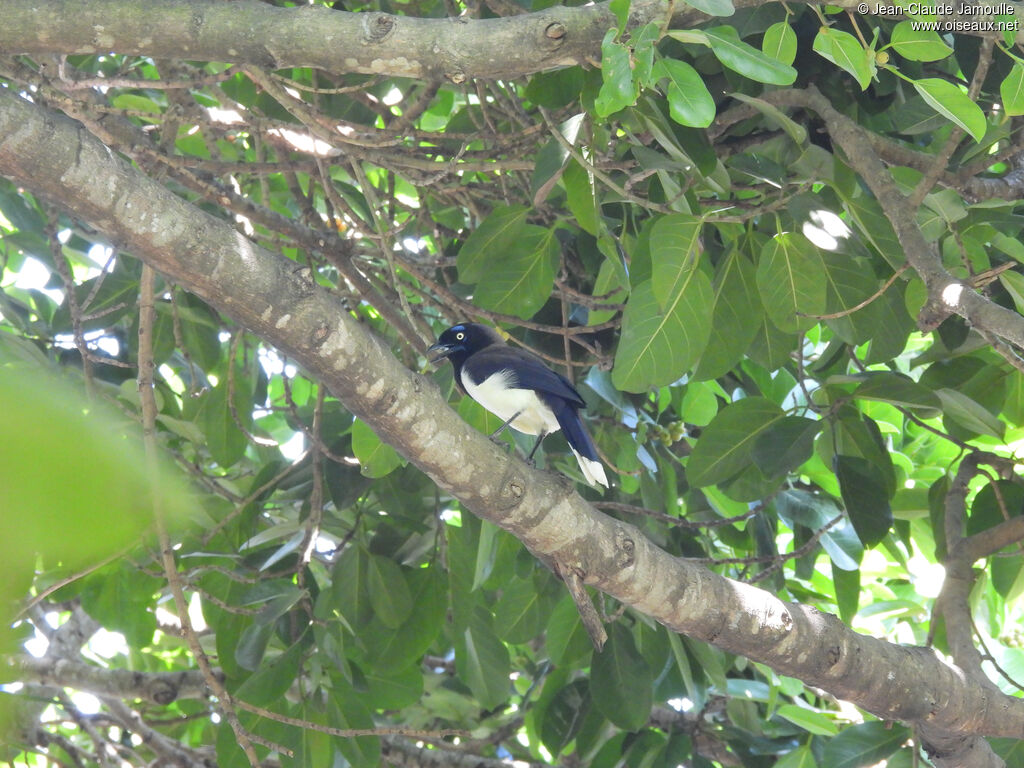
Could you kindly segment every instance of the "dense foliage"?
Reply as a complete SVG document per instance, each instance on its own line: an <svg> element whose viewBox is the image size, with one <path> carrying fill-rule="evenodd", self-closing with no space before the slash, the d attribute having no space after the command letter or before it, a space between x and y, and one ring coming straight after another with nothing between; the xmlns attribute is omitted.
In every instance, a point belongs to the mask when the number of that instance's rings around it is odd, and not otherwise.
<svg viewBox="0 0 1024 768"><path fill-rule="evenodd" d="M539 465L565 473L598 509L637 525L657 546L788 600L838 615L851 629L900 644L928 645L1017 698L1024 670L1020 631L1024 563L1014 522L1024 505L1015 453L1024 420L1024 366L1013 347L1024 302L1022 215L1014 186L1024 75L1013 37L923 32L906 19L803 5L692 2L708 16L611 0L609 30L588 62L510 79L417 79L301 68L263 69L258 61L201 61L125 53L115 34L106 52L0 56L4 89L72 117L138 170L287 260L447 393L460 417L485 432L498 421L455 391L449 367L429 368L422 351L452 321L490 321L576 382L613 487L603 495L585 486L561 436L546 441ZM568 765L916 766L922 755L916 735L785 674L666 629L641 612L594 593L609 639L596 653L562 581L509 533L471 514L289 357L231 319L231 306L187 292L187 274L153 274L99 222L70 216L52 193L0 177L0 500L0 584L10 585L5 759L28 765L249 765L237 734L248 734L252 753L274 765L493 765L497 759ZM542 10L547 3L380 3L344 7L433 18L463 14L469 36L476 20ZM146 483L139 376L155 377L155 435L165 462L155 498ZM936 608L945 572L967 541L979 545L954 564L975 581ZM232 302L245 302L246 273L217 274ZM943 274L981 303L942 303ZM1019 741L991 740L1007 764L1021 764ZM233 11L244 28L262 4L237 2ZM864 702L909 695L914 691L864 691ZM174 680L174 695L152 694L149 685Z"/></svg>

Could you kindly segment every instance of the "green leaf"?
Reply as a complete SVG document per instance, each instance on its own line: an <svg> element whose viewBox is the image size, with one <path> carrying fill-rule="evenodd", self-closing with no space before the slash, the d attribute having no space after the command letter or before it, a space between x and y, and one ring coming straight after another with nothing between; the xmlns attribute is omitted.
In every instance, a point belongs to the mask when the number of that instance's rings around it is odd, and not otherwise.
<svg viewBox="0 0 1024 768"><path fill-rule="evenodd" d="M773 423L759 434L753 445L752 459L768 478L783 475L797 468L811 457L814 440L821 428L821 421L797 416L787 416Z"/></svg>
<svg viewBox="0 0 1024 768"><path fill-rule="evenodd" d="M1003 439L1005 431L1005 424L976 401L967 395L953 389L943 388L936 390L937 397L941 400L944 416L951 419L969 431L984 434Z"/></svg>
<svg viewBox="0 0 1024 768"><path fill-rule="evenodd" d="M813 50L836 65L854 76L863 91L867 89L876 70L873 52L865 49L858 39L849 33L823 25L813 41Z"/></svg>
<svg viewBox="0 0 1024 768"><path fill-rule="evenodd" d="M821 736L835 736L840 730L834 720L824 713L810 710L804 707L790 704L783 704L776 710L776 714L797 725L810 733Z"/></svg>
<svg viewBox="0 0 1024 768"><path fill-rule="evenodd" d="M255 670L259 668L273 632L273 625L269 623L255 622L243 629L234 652L236 664L247 670Z"/></svg>
<svg viewBox="0 0 1024 768"><path fill-rule="evenodd" d="M356 419L353 424L351 433L352 437L352 448L353 452L360 463L361 471L364 476L372 478L380 478L385 476L405 462L392 446L380 440L370 427L360 419Z"/></svg>
<svg viewBox="0 0 1024 768"><path fill-rule="evenodd" d="M630 8L631 4L631 0L610 0L609 8L615 16L617 21L617 32L620 34L624 33L627 27Z"/></svg>
<svg viewBox="0 0 1024 768"><path fill-rule="evenodd" d="M552 138L538 153L533 174L531 178L531 196L534 206L539 205L544 201L563 173L570 161L571 152L560 142ZM575 146L585 117L582 112L559 124L558 131L570 146Z"/></svg>
<svg viewBox="0 0 1024 768"><path fill-rule="evenodd" d="M844 623L850 624L857 612L859 606L860 590L860 571L854 562L854 567L843 570L833 557L832 564L832 576L839 615Z"/></svg>
<svg viewBox="0 0 1024 768"><path fill-rule="evenodd" d="M345 620L353 630L368 623L373 615L373 607L369 598L368 576L369 558L367 554L361 547L349 545L337 560L331 572L331 586L333 597L332 606Z"/></svg>
<svg viewBox="0 0 1024 768"><path fill-rule="evenodd" d="M515 579L504 588L501 598L494 605L494 627L499 638L510 643L526 643L535 636L540 628L540 616L539 593L531 580Z"/></svg>
<svg viewBox="0 0 1024 768"><path fill-rule="evenodd" d="M566 594L555 606L547 622L547 630L545 638L545 648L553 663L560 667L572 667L586 657L592 646L574 603Z"/></svg>
<svg viewBox="0 0 1024 768"><path fill-rule="evenodd" d="M402 625L411 613L412 607L412 598L400 566L392 560L380 555L370 555L367 566L367 584L370 602L376 616L389 628L396 628Z"/></svg>
<svg viewBox="0 0 1024 768"><path fill-rule="evenodd" d="M81 606L89 615L109 630L122 632L130 646L140 648L150 646L157 628L154 597L160 590L154 578L123 561L102 569L87 579L85 586L80 594Z"/></svg>
<svg viewBox="0 0 1024 768"><path fill-rule="evenodd" d="M614 385L622 391L641 392L653 387L666 385L680 378L705 349L710 333L710 322L713 299L711 282L703 272L694 268L685 279L679 290L662 312L655 297L652 281L648 280L633 289L624 313L623 328L616 354L612 377Z"/></svg>
<svg viewBox="0 0 1024 768"><path fill-rule="evenodd" d="M727 480L741 471L751 462L755 444L761 434L784 418L782 408L765 398L756 397L742 399L722 409L701 434L687 462L687 478L693 487L701 487L716 484Z"/></svg>
<svg viewBox="0 0 1024 768"><path fill-rule="evenodd" d="M335 677L333 681L334 690L327 703L328 725L343 730L354 729L367 730L375 728L374 717L364 702L364 698L355 689L345 685L344 681ZM337 749L352 766L379 766L381 761L380 738L373 736L360 736L351 738L335 739L334 743Z"/></svg>
<svg viewBox="0 0 1024 768"><path fill-rule="evenodd" d="M817 321L813 318L802 315L821 315L826 307L827 293L824 263L819 250L802 236L791 232L776 234L762 250L756 276L762 303L769 317L776 326L787 333L810 329Z"/></svg>
<svg viewBox="0 0 1024 768"><path fill-rule="evenodd" d="M786 65L792 65L795 59L797 51L797 37L791 25L784 21L773 23L765 32L762 43L762 51L768 56L777 60Z"/></svg>
<svg viewBox="0 0 1024 768"><path fill-rule="evenodd" d="M409 666L420 660L442 629L447 608L447 593L442 579L435 569L415 569L408 574L412 599L412 607L410 615L402 626L387 634L384 639L367 650L372 669L387 673L392 670ZM335 579L331 581L340 589L345 589L345 582Z"/></svg>
<svg viewBox="0 0 1024 768"><path fill-rule="evenodd" d="M711 380L723 375L737 363L749 347L765 319L757 291L755 266L740 249L733 249L718 265L713 287L714 301L709 339L693 376L700 380Z"/></svg>
<svg viewBox="0 0 1024 768"><path fill-rule="evenodd" d="M784 490L776 496L775 505L780 518L792 527L799 524L813 531L819 530L842 512L836 503L830 498L800 490ZM857 571L859 563L863 555L863 546L848 521L842 520L821 536L822 546L829 555L835 567L845 571Z"/></svg>
<svg viewBox="0 0 1024 768"><path fill-rule="evenodd" d="M878 336L878 329L875 305L878 299L874 299L865 306L860 306L877 292L879 286L866 259L828 251L822 253L827 285L826 312L830 314L850 312L839 317L829 318L825 321L845 343L858 345Z"/></svg>
<svg viewBox="0 0 1024 768"><path fill-rule="evenodd" d="M912 81L914 88L929 105L937 112L958 125L980 143L984 137L987 129L987 121L983 111L959 86L938 78L926 78L921 80Z"/></svg>
<svg viewBox="0 0 1024 768"><path fill-rule="evenodd" d="M884 474L876 465L861 457L845 455L835 455L835 471L840 487L843 501L858 536L865 546L872 546L880 542L886 535L892 526L893 520Z"/></svg>
<svg viewBox="0 0 1024 768"><path fill-rule="evenodd" d="M599 233L599 216L595 193L593 180L589 172L573 159L568 163L562 176L562 182L566 191L566 204L575 218L575 222L586 232L597 237Z"/></svg>
<svg viewBox="0 0 1024 768"><path fill-rule="evenodd" d="M899 749L906 741L909 734L906 728L892 723L875 721L846 727L837 735L826 741L822 763L830 768L859 768L880 763Z"/></svg>
<svg viewBox="0 0 1024 768"><path fill-rule="evenodd" d="M499 205L494 208L465 241L457 256L457 265L460 281L469 284L476 283L491 269L498 258L510 249L519 241L529 208L523 205Z"/></svg>
<svg viewBox="0 0 1024 768"><path fill-rule="evenodd" d="M667 77L669 81L668 93L669 111L672 119L684 126L704 128L710 125L716 115L716 105L702 78L693 67L682 61L666 58L659 61L655 68L656 78Z"/></svg>
<svg viewBox="0 0 1024 768"><path fill-rule="evenodd" d="M915 29L915 22L906 19L896 24L892 31L890 40L893 47L901 56L913 61L932 62L947 58L953 51L933 29Z"/></svg>
<svg viewBox="0 0 1024 768"><path fill-rule="evenodd" d="M1024 114L1024 62L1018 59L1014 59L1012 68L1000 85L1000 94L1004 109L1009 116L1018 116Z"/></svg>
<svg viewBox="0 0 1024 768"><path fill-rule="evenodd" d="M804 147L808 144L807 129L801 125L791 118L781 109L765 100L740 93L733 93L731 97L751 106L782 128L798 146ZM733 161L733 165L740 157ZM762 163L766 160L761 158Z"/></svg>
<svg viewBox="0 0 1024 768"><path fill-rule="evenodd" d="M256 706L266 706L280 699L295 682L307 644L301 641L293 644L285 651L262 663L252 676L246 679L233 695Z"/></svg>
<svg viewBox="0 0 1024 768"><path fill-rule="evenodd" d="M553 756L559 755L578 733L586 717L589 713L592 702L587 680L580 679L570 683L557 692L546 709L541 727L541 741Z"/></svg>
<svg viewBox="0 0 1024 768"><path fill-rule="evenodd" d="M731 0L687 0L686 4L709 16L716 17L727 17L733 15L735 11L734 5Z"/></svg>
<svg viewBox="0 0 1024 768"><path fill-rule="evenodd" d="M796 79L796 70L791 66L769 56L741 41L735 29L730 26L720 26L704 30L707 40L714 54L724 66L746 77L759 82L777 85L791 85Z"/></svg>
<svg viewBox="0 0 1024 768"><path fill-rule="evenodd" d="M456 640L455 647L456 672L460 680L468 686L483 709L491 709L505 702L510 695L510 660L507 648L493 632L491 615L483 608L478 606L473 612L466 627Z"/></svg>
<svg viewBox="0 0 1024 768"><path fill-rule="evenodd" d="M595 707L614 724L628 731L637 731L645 724L650 716L653 699L653 678L649 666L637 649L630 631L619 623L610 625L608 641L601 652L594 655L591 665L590 694Z"/></svg>
<svg viewBox="0 0 1024 768"><path fill-rule="evenodd" d="M633 79L630 61L630 51L628 47L616 41L617 31L611 28L606 34L602 42L602 57L601 61L602 85L594 103L595 112L601 117L606 117L636 102L637 91Z"/></svg>
<svg viewBox="0 0 1024 768"><path fill-rule="evenodd" d="M887 402L900 406L928 411L938 411L943 407L940 399L933 391L902 374L891 372L872 372L865 375L867 379L851 394L855 398ZM938 414L926 413L927 418Z"/></svg>
<svg viewBox="0 0 1024 768"><path fill-rule="evenodd" d="M496 559L499 529L496 525L486 520L481 520L479 530L472 584L469 591L476 591L490 577Z"/></svg>
<svg viewBox="0 0 1024 768"><path fill-rule="evenodd" d="M223 468L228 468L234 465L243 457L247 444L246 438L236 423L227 402L229 391L228 382L224 381L201 395L200 407L196 420L201 423L206 439L206 445L213 459Z"/></svg>
<svg viewBox="0 0 1024 768"><path fill-rule="evenodd" d="M560 247L554 230L532 225L525 225L519 230L519 240L494 260L487 272L479 280L473 298L475 304L486 309L507 314L512 314L525 320L531 318L544 304L550 295L560 259Z"/></svg>
<svg viewBox="0 0 1024 768"><path fill-rule="evenodd" d="M675 214L662 217L656 221L651 231L652 287L661 311L668 307L691 278L700 258L702 221L687 214Z"/></svg>
<svg viewBox="0 0 1024 768"><path fill-rule="evenodd" d="M380 669L373 669L365 671L365 678L368 689L367 694L369 708L380 710L397 710L414 705L423 696L424 686L423 673L414 665L398 668L391 666Z"/></svg>

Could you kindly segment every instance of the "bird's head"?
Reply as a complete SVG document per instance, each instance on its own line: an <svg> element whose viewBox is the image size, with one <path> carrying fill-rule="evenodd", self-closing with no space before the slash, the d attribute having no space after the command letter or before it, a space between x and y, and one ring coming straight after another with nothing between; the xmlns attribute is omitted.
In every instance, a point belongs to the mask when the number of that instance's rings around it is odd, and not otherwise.
<svg viewBox="0 0 1024 768"><path fill-rule="evenodd" d="M427 355L431 363L435 364L446 358L453 359L453 363L464 359L475 352L487 346L504 343L498 333L491 327L475 323L462 323L450 327L442 333L435 344L428 348Z"/></svg>

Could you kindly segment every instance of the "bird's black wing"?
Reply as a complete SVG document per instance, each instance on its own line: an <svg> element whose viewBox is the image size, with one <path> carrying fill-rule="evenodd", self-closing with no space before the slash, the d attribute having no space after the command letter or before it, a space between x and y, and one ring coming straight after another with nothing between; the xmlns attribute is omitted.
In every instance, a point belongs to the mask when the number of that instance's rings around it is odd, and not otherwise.
<svg viewBox="0 0 1024 768"><path fill-rule="evenodd" d="M545 395L557 397L577 408L585 407L585 402L577 391L566 378L548 368L540 359L528 352L512 347L494 345L479 351L470 356L464 366L474 381L479 382L500 371L509 370L514 373L517 388L534 390Z"/></svg>

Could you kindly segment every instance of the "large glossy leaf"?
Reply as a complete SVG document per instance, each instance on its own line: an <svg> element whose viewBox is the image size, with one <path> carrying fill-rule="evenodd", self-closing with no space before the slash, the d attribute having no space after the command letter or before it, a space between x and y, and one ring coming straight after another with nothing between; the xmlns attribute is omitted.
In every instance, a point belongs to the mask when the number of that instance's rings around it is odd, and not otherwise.
<svg viewBox="0 0 1024 768"><path fill-rule="evenodd" d="M906 728L886 722L874 721L848 727L839 734L826 742L824 753L824 762L831 768L861 768L878 763L894 753L906 741L908 733Z"/></svg>
<svg viewBox="0 0 1024 768"><path fill-rule="evenodd" d="M932 416L943 406L940 398L930 389L901 374L889 372L873 372L866 375L864 382L853 391L853 397L892 403L900 406L926 411L921 415Z"/></svg>
<svg viewBox="0 0 1024 768"><path fill-rule="evenodd" d="M733 27L721 26L708 29L704 31L710 46L715 55L723 65L742 75L756 81L776 85L791 85L796 77L796 70L792 67L766 55L741 40Z"/></svg>
<svg viewBox="0 0 1024 768"><path fill-rule="evenodd" d="M494 608L495 630L499 637L509 643L523 643L535 636L539 627L540 617L539 595L532 581L516 579L507 585Z"/></svg>
<svg viewBox="0 0 1024 768"><path fill-rule="evenodd" d="M258 668L233 694L239 698L249 703L259 706L266 706L282 697L296 681L306 643L296 642L282 653L263 661Z"/></svg>
<svg viewBox="0 0 1024 768"><path fill-rule="evenodd" d="M713 285L714 303L709 340L697 366L694 376L699 379L712 379L722 375L738 362L753 340L765 320L756 285L755 266L740 250L734 250L719 264Z"/></svg>
<svg viewBox="0 0 1024 768"><path fill-rule="evenodd" d="M760 432L753 445L752 458L762 472L769 477L782 475L798 467L811 457L814 439L821 428L821 421L797 416L785 416Z"/></svg>
<svg viewBox="0 0 1024 768"><path fill-rule="evenodd" d="M753 461L754 447L761 434L785 418L782 409L774 403L764 398L745 398L725 407L703 431L690 456L687 466L687 478L692 485L699 487L716 484L729 479Z"/></svg>
<svg viewBox="0 0 1024 768"><path fill-rule="evenodd" d="M365 422L360 419L356 419L352 428L352 450L359 462L362 474L371 478L380 478L387 475L403 463L403 460L393 447L382 441Z"/></svg>
<svg viewBox="0 0 1024 768"><path fill-rule="evenodd" d="M486 271L478 280L474 301L478 306L498 312L515 315L528 320L541 308L550 294L560 259L560 249L554 231L531 225L525 225L519 229L517 242L509 245L502 253L495 253Z"/></svg>
<svg viewBox="0 0 1024 768"><path fill-rule="evenodd" d="M947 57L954 52L942 39L935 30L918 28L913 21L905 20L896 24L892 31L890 40L894 49L902 56L913 61L937 61Z"/></svg>
<svg viewBox="0 0 1024 768"><path fill-rule="evenodd" d="M952 389L944 388L936 391L937 396L941 400L944 414L971 432L990 435L1002 439L1005 431L1005 424L993 415L979 403L964 393Z"/></svg>
<svg viewBox="0 0 1024 768"><path fill-rule="evenodd" d="M614 385L623 391L636 392L670 383L681 377L703 351L708 341L713 303L711 280L696 267L688 274L662 313L659 307L651 281L644 282L632 290L623 319L623 329L616 355L612 376Z"/></svg>
<svg viewBox="0 0 1024 768"><path fill-rule="evenodd" d="M867 546L872 546L881 541L892 527L893 517L882 470L867 460L858 456L838 455L835 458L836 475L839 481L844 504L860 540Z"/></svg>
<svg viewBox="0 0 1024 768"><path fill-rule="evenodd" d="M830 498L800 490L791 489L780 492L775 499L776 508L781 518L791 526L798 524L814 531L820 530L834 518L842 514L837 504ZM835 567L845 572L856 571L863 555L863 546L849 522L844 519L821 536L822 546L829 555Z"/></svg>
<svg viewBox="0 0 1024 768"><path fill-rule="evenodd" d="M619 111L635 102L637 94L633 79L629 48L616 40L617 30L611 29L606 34L602 42L602 85L593 106L598 115L607 116Z"/></svg>
<svg viewBox="0 0 1024 768"><path fill-rule="evenodd" d="M1004 78L1000 85L1000 93L1003 106L1007 114L1011 116L1018 116L1024 113L1024 61L1014 60L1010 73Z"/></svg>
<svg viewBox="0 0 1024 768"><path fill-rule="evenodd" d="M396 628L402 625L410 615L412 608L412 597L401 568L394 561L379 555L370 555L367 564L367 586L371 605L376 616L389 628Z"/></svg>
<svg viewBox="0 0 1024 768"><path fill-rule="evenodd" d="M373 669L385 673L415 664L429 648L442 629L447 607L447 593L441 577L434 569L414 569L408 576L412 598L411 612L405 622L395 630L386 633L380 641L367 648L369 660Z"/></svg>
<svg viewBox="0 0 1024 768"><path fill-rule="evenodd" d="M578 733L592 705L589 687L585 680L577 680L563 687L554 697L546 709L541 731L541 739L549 751L554 755L558 755Z"/></svg>
<svg viewBox="0 0 1024 768"><path fill-rule="evenodd" d="M826 319L827 323L843 341L852 344L860 344L871 339L877 332L875 313L871 304L863 306L865 302L871 302L879 287L866 259L826 251L822 254L827 284L826 310L828 314L844 313L839 317Z"/></svg>
<svg viewBox="0 0 1024 768"><path fill-rule="evenodd" d="M667 58L659 61L655 68L655 75L666 77L669 83L668 91L669 111L671 118L682 125L698 128L705 128L714 120L716 109L714 101L703 80L694 68L685 62Z"/></svg>
<svg viewBox="0 0 1024 768"><path fill-rule="evenodd" d="M873 52L864 48L860 41L850 33L827 26L822 26L813 43L813 50L854 76L862 90L866 90L870 83L875 70Z"/></svg>
<svg viewBox="0 0 1024 768"><path fill-rule="evenodd" d="M334 609L343 617L350 627L354 629L367 623L373 615L373 607L370 601L368 581L369 557L363 549L357 546L350 546L336 559L331 576Z"/></svg>
<svg viewBox="0 0 1024 768"><path fill-rule="evenodd" d="M371 729L375 727L373 716L363 699L354 688L346 686L336 678L334 682L336 692L327 701L328 725L340 729ZM336 747L353 766L375 766L380 764L381 754L380 738L373 736L361 736L350 738L336 738L334 742Z"/></svg>
<svg viewBox="0 0 1024 768"><path fill-rule="evenodd" d="M773 24L765 31L762 43L762 51L768 56L788 65L792 65L795 59L797 51L797 37L791 25L784 20Z"/></svg>
<svg viewBox="0 0 1024 768"><path fill-rule="evenodd" d="M811 315L819 315L825 311L827 294L824 264L819 251L802 236L792 233L782 233L772 238L762 250L757 269L757 281L762 303L769 317L776 326L787 333L810 329L817 321Z"/></svg>
<svg viewBox="0 0 1024 768"><path fill-rule="evenodd" d="M590 694L596 708L614 724L626 730L636 731L647 722L651 711L653 680L649 666L637 649L631 633L621 624L616 623L609 627L609 637L602 651L594 656L591 667Z"/></svg>
<svg viewBox="0 0 1024 768"><path fill-rule="evenodd" d="M981 142L987 129L987 121L981 109L959 86L940 78L927 78L913 81L913 86L925 101L937 112L958 125L970 134L977 142Z"/></svg>
<svg viewBox="0 0 1024 768"><path fill-rule="evenodd" d="M510 693L510 660L508 650L493 631L491 615L483 608L478 606L473 612L466 627L456 639L455 650L456 671L460 680L468 686L483 708L490 709L506 701Z"/></svg>
<svg viewBox="0 0 1024 768"><path fill-rule="evenodd" d="M700 237L702 223L698 218L684 214L663 216L655 222L650 234L650 249L652 264L652 287L660 309L664 311L679 293L684 290L699 262L701 250Z"/></svg>
<svg viewBox="0 0 1024 768"><path fill-rule="evenodd" d="M461 247L457 259L457 263L460 281L467 283L477 283L497 261L517 243L529 209L523 205L496 206L496 207L476 228Z"/></svg>

